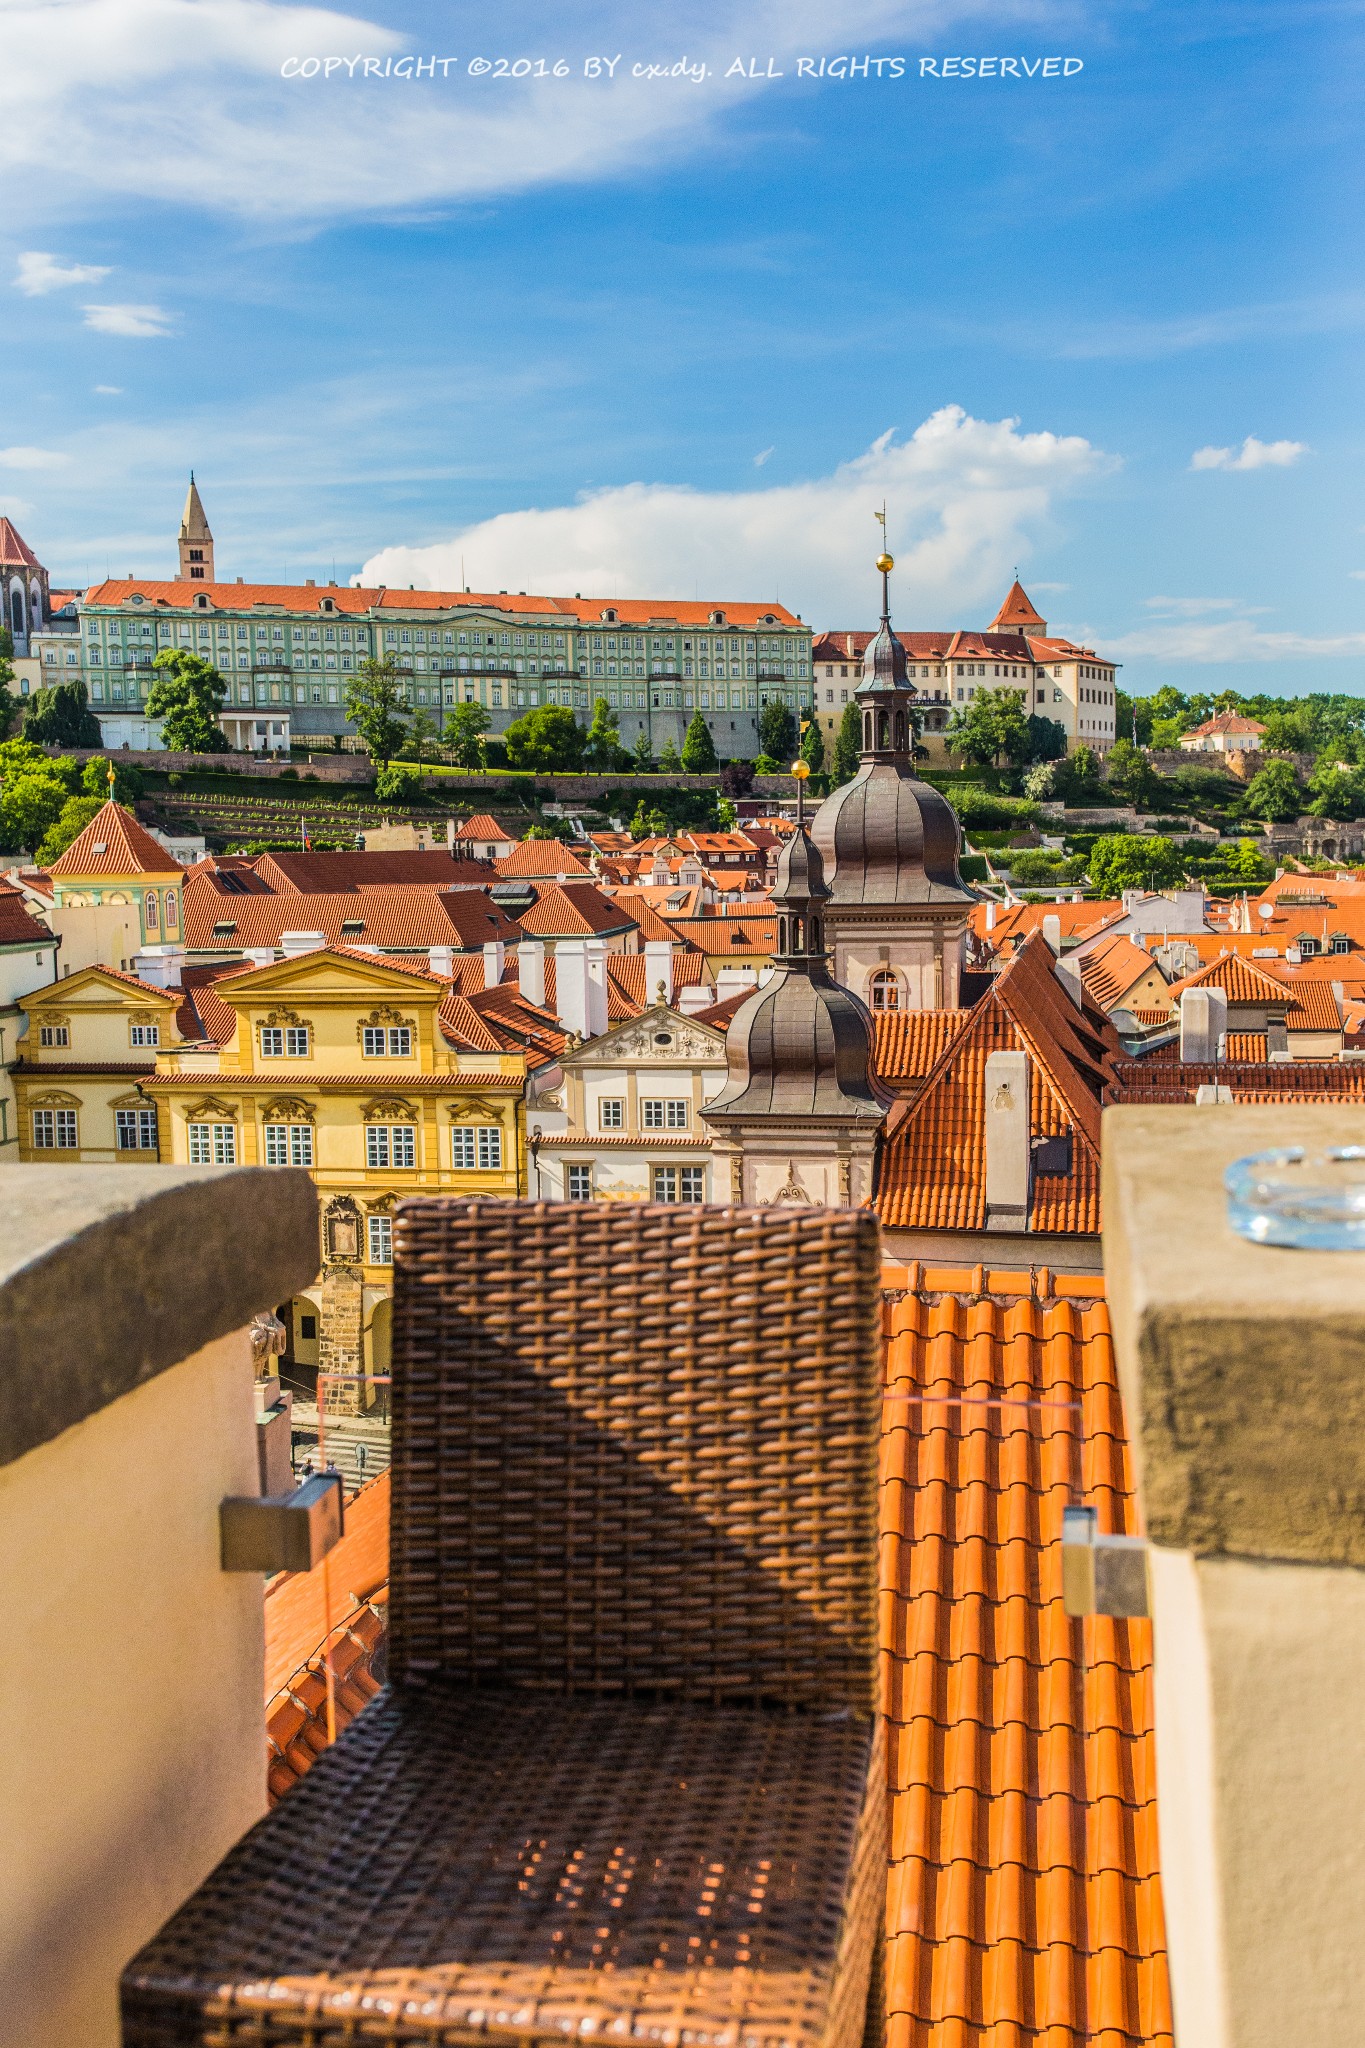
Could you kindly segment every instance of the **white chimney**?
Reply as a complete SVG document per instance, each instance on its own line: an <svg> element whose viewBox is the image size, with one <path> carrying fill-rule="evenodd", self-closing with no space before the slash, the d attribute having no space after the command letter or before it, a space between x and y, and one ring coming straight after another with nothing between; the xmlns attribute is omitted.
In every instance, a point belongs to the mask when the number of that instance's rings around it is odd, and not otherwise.
<svg viewBox="0 0 1365 2048"><path fill-rule="evenodd" d="M558 941L554 953L557 1016L562 1029L583 1039L592 1035L589 1026L588 966L585 952L586 942L580 939Z"/></svg>
<svg viewBox="0 0 1365 2048"><path fill-rule="evenodd" d="M995 929L997 906L994 899L986 898L984 922L986 932L990 933Z"/></svg>
<svg viewBox="0 0 1365 2048"><path fill-rule="evenodd" d="M1042 919L1042 929L1045 940L1055 955L1060 956L1062 948L1061 925L1059 916L1055 913L1049 913Z"/></svg>
<svg viewBox="0 0 1365 2048"><path fill-rule="evenodd" d="M713 1006L717 999L715 989L704 983L685 986L678 993L676 1007L683 1016L693 1016Z"/></svg>
<svg viewBox="0 0 1365 2048"><path fill-rule="evenodd" d="M454 818L447 818L446 837L447 850L453 855L455 850L455 835L456 827Z"/></svg>
<svg viewBox="0 0 1365 2048"><path fill-rule="evenodd" d="M280 946L285 958L294 958L327 946L326 934L322 932L292 931L284 931L280 937Z"/></svg>
<svg viewBox="0 0 1365 2048"><path fill-rule="evenodd" d="M1028 1055L1022 1051L999 1050L988 1055L985 1070L985 1123L984 1127L986 1222L987 1230L1026 1230L1028 1222L1030 1167L1030 1083Z"/></svg>
<svg viewBox="0 0 1365 2048"><path fill-rule="evenodd" d="M758 985L757 971L752 967L735 964L718 969L716 984L716 1002L722 1002L739 993L746 993Z"/></svg>
<svg viewBox="0 0 1365 2048"><path fill-rule="evenodd" d="M447 945L439 945L430 947L428 953L430 972L444 979L452 979L454 972L454 947Z"/></svg>
<svg viewBox="0 0 1365 2048"><path fill-rule="evenodd" d="M538 1006L543 1006L545 1001L545 951L543 941L523 937L518 946L518 976L520 993L525 1000Z"/></svg>
<svg viewBox="0 0 1365 2048"><path fill-rule="evenodd" d="M659 999L666 1005L671 1003L673 990L672 967L672 943L666 940L647 940L644 947L645 965L645 1000L647 1005Z"/></svg>
<svg viewBox="0 0 1365 2048"><path fill-rule="evenodd" d="M1180 1057L1182 1062L1209 1063L1221 1058L1227 1024L1227 998L1224 990L1214 987L1184 989L1180 1001Z"/></svg>
<svg viewBox="0 0 1365 2048"><path fill-rule="evenodd" d="M590 939L584 942L588 982L588 1036L597 1037L605 1033L608 1027L608 996L606 967L607 949L605 939Z"/></svg>
<svg viewBox="0 0 1365 2048"><path fill-rule="evenodd" d="M131 969L141 980L153 986L167 988L180 986L185 958L184 946L167 944L146 947L132 959Z"/></svg>
<svg viewBox="0 0 1365 2048"><path fill-rule="evenodd" d="M501 982L504 964L505 950L503 941L499 939L486 942L482 949L484 965L484 984L486 988L497 987Z"/></svg>

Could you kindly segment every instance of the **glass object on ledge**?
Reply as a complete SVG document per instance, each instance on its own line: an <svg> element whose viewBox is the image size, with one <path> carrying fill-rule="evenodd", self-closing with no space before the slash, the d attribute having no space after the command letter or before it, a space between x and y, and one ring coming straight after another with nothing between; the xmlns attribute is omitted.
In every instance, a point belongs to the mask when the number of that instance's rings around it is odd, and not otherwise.
<svg viewBox="0 0 1365 2048"><path fill-rule="evenodd" d="M1365 1249L1365 1146L1344 1146L1309 1150L1303 1147L1278 1148L1237 1159L1224 1174L1230 1226L1253 1243L1322 1250Z"/></svg>

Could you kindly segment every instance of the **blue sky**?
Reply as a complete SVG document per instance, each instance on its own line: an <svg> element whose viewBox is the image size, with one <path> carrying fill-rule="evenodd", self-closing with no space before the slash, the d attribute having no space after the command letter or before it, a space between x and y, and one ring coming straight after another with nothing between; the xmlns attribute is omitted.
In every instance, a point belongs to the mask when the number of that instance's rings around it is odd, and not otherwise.
<svg viewBox="0 0 1365 2048"><path fill-rule="evenodd" d="M1014 7L884 0L707 0L644 11L614 0L556 9L395 6L359 13L257 0L0 0L8 61L0 81L0 163L11 198L0 262L0 347L5 365L0 500L60 582L169 571L186 470L195 466L228 577L350 577L496 588L781 598L818 627L869 623L875 504L889 505L900 624L985 624L1015 569L1056 627L1120 657L1131 686L1365 689L1365 507L1361 507L1359 61L1362 6L1315 0L1022 0ZM453 57L444 78L281 77L290 58ZM922 58L1081 59L1069 77L921 77ZM902 77L803 79L798 59L898 55ZM498 57L563 60L568 76L523 81L468 70ZM686 58L706 79L631 75ZM621 53L613 78L585 78L585 58Z"/></svg>

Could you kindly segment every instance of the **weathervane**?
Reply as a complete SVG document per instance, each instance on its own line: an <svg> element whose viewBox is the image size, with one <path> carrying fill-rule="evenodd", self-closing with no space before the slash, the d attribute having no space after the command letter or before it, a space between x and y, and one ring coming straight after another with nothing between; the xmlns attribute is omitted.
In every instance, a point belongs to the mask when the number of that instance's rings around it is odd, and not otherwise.
<svg viewBox="0 0 1365 2048"><path fill-rule="evenodd" d="M874 511L874 516L882 527L883 537L882 551L877 558L876 565L883 577L883 600L882 623L889 626L889 574L894 565L894 559L887 549L887 513L885 499L882 508Z"/></svg>

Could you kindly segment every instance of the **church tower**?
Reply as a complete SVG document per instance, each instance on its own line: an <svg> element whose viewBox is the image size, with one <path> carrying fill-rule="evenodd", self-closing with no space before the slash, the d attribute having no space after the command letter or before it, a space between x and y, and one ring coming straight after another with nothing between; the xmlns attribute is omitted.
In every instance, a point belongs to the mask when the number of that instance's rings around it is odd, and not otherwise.
<svg viewBox="0 0 1365 2048"><path fill-rule="evenodd" d="M50 597L48 573L8 518L0 515L0 625L8 628L12 636L15 655L25 657L31 653L30 635L50 621Z"/></svg>
<svg viewBox="0 0 1365 2048"><path fill-rule="evenodd" d="M192 472L179 533L179 580L215 582L213 538Z"/></svg>
<svg viewBox="0 0 1365 2048"><path fill-rule="evenodd" d="M959 876L960 826L951 805L936 789L916 777L913 758L915 689L909 679L904 648L890 628L888 581L893 559L885 553L877 561L883 584L880 630L867 647L856 695L862 718L862 754L858 775L823 801L810 833L822 859L829 895L825 919L835 978L872 1010L959 1008L968 916L976 894Z"/></svg>
<svg viewBox="0 0 1365 2048"><path fill-rule="evenodd" d="M879 1140L892 1101L875 1076L872 1059L872 1019L863 1004L831 978L825 959L824 919L829 898L819 853L800 814L796 832L781 851L772 901L778 916L779 947L773 974L736 1012L727 1031L728 1076L725 1089L700 1112L714 1132L718 1194L729 1162L730 1200L737 1204L859 1206L874 1194Z"/></svg>

